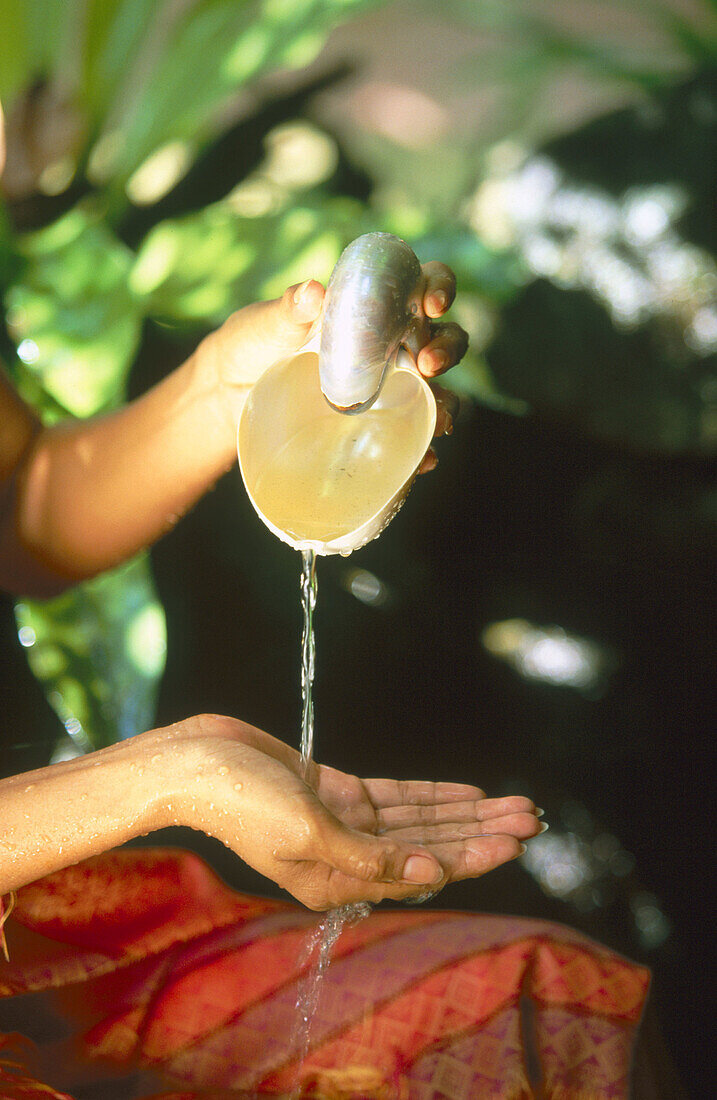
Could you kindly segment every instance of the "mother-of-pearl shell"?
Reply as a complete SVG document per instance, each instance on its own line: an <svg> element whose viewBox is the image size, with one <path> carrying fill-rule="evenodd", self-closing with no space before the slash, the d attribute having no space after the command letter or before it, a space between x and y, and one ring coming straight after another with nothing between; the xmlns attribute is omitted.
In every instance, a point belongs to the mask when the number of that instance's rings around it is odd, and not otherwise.
<svg viewBox="0 0 717 1100"><path fill-rule="evenodd" d="M421 266L414 252L404 241L390 233L376 232L357 237L341 254L328 283L324 307L319 354L319 373L322 392L332 406L342 412L360 412L368 408L378 396L385 373L402 343L414 344L413 338L426 324L421 302Z"/></svg>

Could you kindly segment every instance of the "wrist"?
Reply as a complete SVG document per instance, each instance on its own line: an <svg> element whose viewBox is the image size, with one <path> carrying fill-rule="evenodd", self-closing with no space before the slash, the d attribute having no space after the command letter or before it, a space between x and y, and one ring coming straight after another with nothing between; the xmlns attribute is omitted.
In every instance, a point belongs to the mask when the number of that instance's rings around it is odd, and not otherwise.
<svg viewBox="0 0 717 1100"><path fill-rule="evenodd" d="M210 715L199 715L133 739L140 742L136 768L142 767L144 788L147 799L145 810L148 831L171 826L185 826L206 831L207 810L219 809L226 792L221 790L227 782L228 769L220 760L223 737L218 738L213 727L214 723L222 720ZM241 757L241 745L235 745L233 755ZM237 791L242 786L233 774ZM238 761L234 759L232 773L236 771Z"/></svg>
<svg viewBox="0 0 717 1100"><path fill-rule="evenodd" d="M134 780L135 788L133 799L142 834L177 825L192 825L187 807L191 801L189 797L196 761L196 754L182 722L168 727L152 730L136 736L125 742L131 749L125 764Z"/></svg>

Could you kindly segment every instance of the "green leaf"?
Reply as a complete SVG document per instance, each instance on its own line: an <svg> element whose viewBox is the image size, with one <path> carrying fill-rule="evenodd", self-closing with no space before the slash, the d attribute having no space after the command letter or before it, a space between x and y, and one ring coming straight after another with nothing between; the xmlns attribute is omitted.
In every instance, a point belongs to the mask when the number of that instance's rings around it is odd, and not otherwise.
<svg viewBox="0 0 717 1100"><path fill-rule="evenodd" d="M125 73L147 30L148 25L157 7L155 0L86 0L81 88L83 101L96 125L102 120L113 97L124 78Z"/></svg>
<svg viewBox="0 0 717 1100"><path fill-rule="evenodd" d="M136 296L146 296L145 311L162 320L192 324L221 322L231 310L260 298L278 296L286 286L309 277L327 280L342 248L356 235L376 226L368 224L362 205L347 199L314 198L305 197L301 205L264 217L241 217L229 201L218 203L181 219L161 223L148 234L139 251L129 281Z"/></svg>
<svg viewBox="0 0 717 1100"><path fill-rule="evenodd" d="M90 161L97 179L111 187L116 207L126 180L162 146L175 141L190 143L197 150L216 132L218 112L243 85L268 69L306 65L318 54L331 28L360 11L378 6L382 0L308 0L304 3L278 4L270 0L200 0L176 18L158 13L130 53L125 46L130 36L125 14L128 1L119 8L111 36L111 58L124 57L124 80L116 82L114 99L107 107L107 117L97 150ZM133 5L140 4L142 19L148 15L140 0L130 0ZM98 64L95 79L102 81L101 68Z"/></svg>
<svg viewBox="0 0 717 1100"><path fill-rule="evenodd" d="M154 588L147 555L141 555L120 568L93 579L48 602L22 601L15 608L21 643L26 647L29 664L79 751L99 748L152 727L158 683L164 668L166 647L166 628L164 614Z"/></svg>
<svg viewBox="0 0 717 1100"><path fill-rule="evenodd" d="M499 303L510 301L525 282L526 272L516 253L512 251L498 251L486 245L472 230L459 226L437 226L413 242L413 246L422 261L439 258L454 270L459 288L464 292L478 294L492 302Z"/></svg>
<svg viewBox="0 0 717 1100"><path fill-rule="evenodd" d="M23 271L6 296L9 328L26 372L32 374L51 399L72 415L86 416L118 405L123 400L126 377L139 340L142 308L128 287L128 278L133 255L115 238L99 216L88 208L77 207L47 228L18 241L18 250L25 263Z"/></svg>
<svg viewBox="0 0 717 1100"><path fill-rule="evenodd" d="M11 103L17 93L27 86L32 77L31 68L32 57L27 23L25 16L25 0L2 0L1 10L2 16L2 32L0 36L0 99L6 106Z"/></svg>

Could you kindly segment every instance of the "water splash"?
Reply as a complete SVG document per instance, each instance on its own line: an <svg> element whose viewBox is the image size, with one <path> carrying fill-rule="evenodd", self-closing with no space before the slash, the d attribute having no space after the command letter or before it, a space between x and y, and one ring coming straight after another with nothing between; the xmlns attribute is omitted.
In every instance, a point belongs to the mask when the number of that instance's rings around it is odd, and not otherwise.
<svg viewBox="0 0 717 1100"><path fill-rule="evenodd" d="M308 1053L311 1037L311 1025L319 1000L323 977L330 963L332 951L346 924L355 923L371 914L371 906L367 903L344 904L327 912L309 937L300 961L300 968L312 964L298 988L296 1004L297 1016L293 1043L301 1066ZM310 550L302 552L301 598L303 613L301 676L302 699L301 760L302 775L306 781L313 756L314 722L313 687L315 668L315 641L314 618L318 589L316 573L316 553ZM300 1095L295 1089L294 1096Z"/></svg>
<svg viewBox="0 0 717 1100"><path fill-rule="evenodd" d="M318 1004L324 975L329 967L332 951L345 926L353 924L369 916L372 906L364 902L343 905L326 912L309 937L299 961L299 968L309 967L297 990L296 1007L297 1015L292 1044L300 1071L310 1049L312 1023ZM300 1096L300 1085L297 1081L292 1097Z"/></svg>

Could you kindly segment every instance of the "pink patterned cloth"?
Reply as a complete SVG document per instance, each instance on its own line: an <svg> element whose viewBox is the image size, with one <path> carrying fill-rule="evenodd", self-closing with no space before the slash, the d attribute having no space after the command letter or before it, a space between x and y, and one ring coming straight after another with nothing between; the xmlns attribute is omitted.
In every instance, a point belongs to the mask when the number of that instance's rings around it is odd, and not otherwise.
<svg viewBox="0 0 717 1100"><path fill-rule="evenodd" d="M36 1003L64 1029L65 1037L38 1050L34 1069L0 1049L0 1099L67 1097L87 1077L101 1073L124 1100L188 1100L297 1095L328 1100L600 1100L628 1098L633 1044L649 985L648 971L564 927L541 921L437 911L383 909L344 931L335 946L312 1023L308 1054L297 1021L296 1001L305 972L304 947L320 917L291 904L232 893L196 856L170 849L121 850L62 871L19 891L16 908L6 925L10 962L0 963L0 997L21 997L22 1004Z"/></svg>

